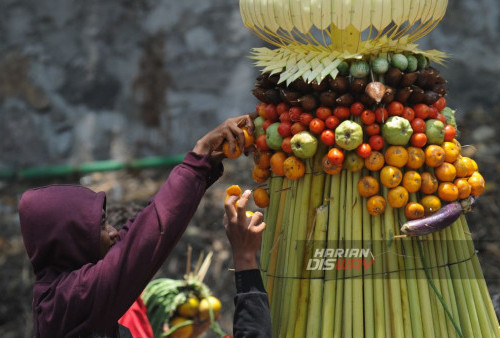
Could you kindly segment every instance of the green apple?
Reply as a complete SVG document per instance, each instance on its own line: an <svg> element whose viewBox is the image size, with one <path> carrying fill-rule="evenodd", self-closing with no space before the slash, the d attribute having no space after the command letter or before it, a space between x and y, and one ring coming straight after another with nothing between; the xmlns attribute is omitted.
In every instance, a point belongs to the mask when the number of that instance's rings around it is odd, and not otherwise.
<svg viewBox="0 0 500 338"><path fill-rule="evenodd" d="M427 143L429 144L440 145L444 142L445 131L444 133L445 126L442 121L434 119L433 119L426 121L426 131L425 133L427 137Z"/></svg>
<svg viewBox="0 0 500 338"><path fill-rule="evenodd" d="M336 144L340 147L347 150L353 150L357 148L363 141L363 131L361 126L357 123L353 121L347 120L343 122L336 128L335 133Z"/></svg>
<svg viewBox="0 0 500 338"><path fill-rule="evenodd" d="M302 131L294 135L291 140L291 147L294 154L296 156L303 159L313 157L317 151L318 143L317 139L310 132L306 131Z"/></svg>
<svg viewBox="0 0 500 338"><path fill-rule="evenodd" d="M276 122L272 124L266 129L266 142L269 148L273 149L274 150L280 150L283 139L283 137L279 134L278 130L279 122Z"/></svg>
<svg viewBox="0 0 500 338"><path fill-rule="evenodd" d="M254 119L253 124L254 122L254 135L256 139L259 136L264 134L263 124L265 120L263 117L259 116L258 117Z"/></svg>
<svg viewBox="0 0 500 338"><path fill-rule="evenodd" d="M397 116L391 116L382 127L382 135L387 143L393 145L406 145L409 141L413 133L413 130L408 120L404 118Z"/></svg>

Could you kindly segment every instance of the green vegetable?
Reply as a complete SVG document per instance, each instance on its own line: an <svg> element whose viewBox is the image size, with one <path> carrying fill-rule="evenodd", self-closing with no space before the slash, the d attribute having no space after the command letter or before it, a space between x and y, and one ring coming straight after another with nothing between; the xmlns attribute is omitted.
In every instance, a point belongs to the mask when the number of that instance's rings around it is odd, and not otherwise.
<svg viewBox="0 0 500 338"><path fill-rule="evenodd" d="M417 70L418 68L418 62L417 58L413 55L408 55L407 57L408 63L407 72L413 72Z"/></svg>
<svg viewBox="0 0 500 338"><path fill-rule="evenodd" d="M420 70L425 68L428 67L429 63L428 59L424 56L420 54L417 54L416 56L418 64L418 69Z"/></svg>
<svg viewBox="0 0 500 338"><path fill-rule="evenodd" d="M342 61L337 67L339 74L345 76L349 74L349 65L346 61Z"/></svg>
<svg viewBox="0 0 500 338"><path fill-rule="evenodd" d="M402 71L405 71L408 67L408 60L406 56L398 53L399 54L396 54L392 55L391 61L392 65Z"/></svg>
<svg viewBox="0 0 500 338"><path fill-rule="evenodd" d="M353 77L358 78L362 78L367 77L370 71L370 68L367 62L363 61L358 61L354 63L353 63L350 68L350 73Z"/></svg>
<svg viewBox="0 0 500 338"><path fill-rule="evenodd" d="M441 112L446 118L446 123L453 126L454 128L458 128L457 127L455 116L455 111L448 107L445 107Z"/></svg>
<svg viewBox="0 0 500 338"><path fill-rule="evenodd" d="M372 61L372 69L374 73L379 74L383 74L387 72L389 67L389 63L388 62L385 58L379 57Z"/></svg>

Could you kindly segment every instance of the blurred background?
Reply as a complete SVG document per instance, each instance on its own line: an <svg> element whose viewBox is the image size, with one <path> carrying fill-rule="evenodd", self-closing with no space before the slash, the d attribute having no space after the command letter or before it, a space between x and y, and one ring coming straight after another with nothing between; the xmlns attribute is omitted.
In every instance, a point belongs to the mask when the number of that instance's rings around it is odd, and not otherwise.
<svg viewBox="0 0 500 338"><path fill-rule="evenodd" d="M199 138L227 118L253 111L257 101L251 94L258 72L248 57L251 48L264 45L242 25L237 1L225 0L200 1L136 0L79 1L73 0L0 0L0 171L9 172L36 167L78 164L103 160L127 161L152 156L167 156L183 154L191 149ZM459 139L468 155L473 155L487 181L487 189L474 212L467 215L494 303L498 304L500 292L500 216L499 203L500 139L500 3L495 0L451 0L445 19L430 35L419 42L423 49L439 49L451 55L446 65L437 67L448 81L448 105L456 109L460 132ZM31 289L33 282L31 266L27 259L19 229L17 202L21 193L28 188L53 183L79 183L108 193L108 205L144 205L168 176L168 169L147 169L75 175L46 179L0 179L0 337L31 337ZM181 279L185 270L187 245L193 246L195 258L202 251L214 250L214 259L206 282L223 304L222 328L229 334L232 330L234 275L227 270L232 267L231 253L222 225L224 191L231 183L252 189L251 159L241 157L225 164L225 176L208 191L186 233L157 276Z"/></svg>

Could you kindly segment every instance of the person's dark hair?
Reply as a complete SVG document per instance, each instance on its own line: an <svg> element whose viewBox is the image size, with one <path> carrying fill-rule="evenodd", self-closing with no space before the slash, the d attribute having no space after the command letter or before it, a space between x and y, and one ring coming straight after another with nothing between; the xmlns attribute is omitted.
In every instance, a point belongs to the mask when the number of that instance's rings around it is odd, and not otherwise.
<svg viewBox="0 0 500 338"><path fill-rule="evenodd" d="M111 225L115 227L116 229L120 230L123 225L128 221L126 220L134 219L138 212L144 208L140 205L132 202L130 203L115 203L108 205L106 210L107 216L107 222Z"/></svg>

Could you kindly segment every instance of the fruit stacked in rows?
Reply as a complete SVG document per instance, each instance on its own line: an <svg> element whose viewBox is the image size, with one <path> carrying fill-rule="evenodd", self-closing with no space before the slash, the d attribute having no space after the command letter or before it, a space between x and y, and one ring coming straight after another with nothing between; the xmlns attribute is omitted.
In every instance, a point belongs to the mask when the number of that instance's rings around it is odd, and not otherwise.
<svg viewBox="0 0 500 338"><path fill-rule="evenodd" d="M446 106L446 82L422 55L391 54L383 57L375 56L362 60L345 61L338 66L338 74L335 78L327 77L320 83L307 84L300 78L287 85L278 83L278 75L263 74L259 77L254 94L261 102L255 107L259 115L255 120L255 143L257 150L254 155L253 179L259 183L265 182L272 173L292 179L300 179L305 173L305 160L314 156L317 151L325 152L323 159L323 171L334 176L344 169L356 172L364 168L373 173L360 181L359 194L368 198L367 207L372 215L384 213L386 201L395 208L404 207L408 218L412 219L422 217L439 209L442 203L466 198L470 194L477 196L484 190L484 180L477 171L477 166L472 159L461 156L460 146L456 139L456 124L453 110ZM410 194L419 192L418 200L408 203ZM381 185L389 189L383 198L380 193Z"/></svg>

